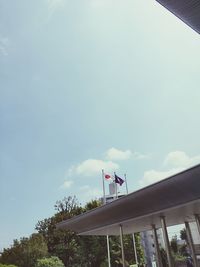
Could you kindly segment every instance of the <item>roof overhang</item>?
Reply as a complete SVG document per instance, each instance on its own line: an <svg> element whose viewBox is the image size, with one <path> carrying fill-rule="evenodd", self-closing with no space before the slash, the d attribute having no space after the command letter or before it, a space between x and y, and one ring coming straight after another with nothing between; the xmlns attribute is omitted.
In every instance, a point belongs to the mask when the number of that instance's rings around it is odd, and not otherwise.
<svg viewBox="0 0 200 267"><path fill-rule="evenodd" d="M65 228L76 232L82 235L119 235L119 225L122 224L125 234L144 231L145 230L151 229L153 223L158 229L160 226L160 217L165 215L167 226L170 226L180 224L186 221L194 221L194 214L200 214L200 165L194 167L179 173L159 182L139 190L112 202L68 220L62 222L57 225L58 228Z"/></svg>
<svg viewBox="0 0 200 267"><path fill-rule="evenodd" d="M155 0L158 2L170 11L188 25L192 28L197 32L200 33L200 1L198 0Z"/></svg>

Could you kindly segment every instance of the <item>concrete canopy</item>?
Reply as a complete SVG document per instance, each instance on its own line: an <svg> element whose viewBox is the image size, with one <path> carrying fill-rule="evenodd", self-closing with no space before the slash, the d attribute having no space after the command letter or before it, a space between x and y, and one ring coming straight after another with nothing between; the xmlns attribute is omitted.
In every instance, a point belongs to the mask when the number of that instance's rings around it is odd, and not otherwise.
<svg viewBox="0 0 200 267"><path fill-rule="evenodd" d="M192 28L199 33L200 33L200 1L198 0L155 0L158 2L170 11L187 24Z"/></svg>
<svg viewBox="0 0 200 267"><path fill-rule="evenodd" d="M105 205L62 222L57 225L57 228L65 228L76 232L81 235L119 235L119 224L123 225L123 231L125 234L144 231L152 228L152 223L158 228L160 228L160 217L165 215L167 226L170 226L182 223L186 221L194 221L194 214L200 214L200 165L196 166L154 184L146 187Z"/></svg>

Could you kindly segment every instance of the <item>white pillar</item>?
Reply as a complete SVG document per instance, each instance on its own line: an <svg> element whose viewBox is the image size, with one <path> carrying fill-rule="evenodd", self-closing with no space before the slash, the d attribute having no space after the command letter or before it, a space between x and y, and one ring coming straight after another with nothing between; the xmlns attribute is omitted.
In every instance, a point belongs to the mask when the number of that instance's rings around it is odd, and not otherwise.
<svg viewBox="0 0 200 267"><path fill-rule="evenodd" d="M157 233L155 225L152 225L152 229L154 241L155 248L156 254L156 262L158 267L162 267L162 263L160 251L158 239Z"/></svg>
<svg viewBox="0 0 200 267"><path fill-rule="evenodd" d="M139 264L137 255L137 251L135 238L135 234L133 232L132 237L133 235L133 242L134 248L135 260L138 267Z"/></svg>
<svg viewBox="0 0 200 267"><path fill-rule="evenodd" d="M107 246L108 260L108 267L111 267L110 252L110 246L109 241L109 237L107 234L106 238L107 236Z"/></svg>
<svg viewBox="0 0 200 267"><path fill-rule="evenodd" d="M200 219L199 215L195 214L195 219L197 226L199 234L200 236Z"/></svg>
<svg viewBox="0 0 200 267"><path fill-rule="evenodd" d="M161 223L163 234L165 246L166 251L167 255L168 263L169 267L174 267L173 261L170 249L170 245L168 236L166 224L165 219L165 217L161 217L160 220L161 218Z"/></svg>
<svg viewBox="0 0 200 267"><path fill-rule="evenodd" d="M186 231L187 237L189 244L190 249L192 256L191 254L193 261L193 263L194 267L198 267L197 258L196 258L194 246L191 232L190 227L188 222L185 222Z"/></svg>
<svg viewBox="0 0 200 267"><path fill-rule="evenodd" d="M120 227L120 239L121 245L122 259L123 267L125 267L125 258L124 251L123 236L123 229L121 224Z"/></svg>

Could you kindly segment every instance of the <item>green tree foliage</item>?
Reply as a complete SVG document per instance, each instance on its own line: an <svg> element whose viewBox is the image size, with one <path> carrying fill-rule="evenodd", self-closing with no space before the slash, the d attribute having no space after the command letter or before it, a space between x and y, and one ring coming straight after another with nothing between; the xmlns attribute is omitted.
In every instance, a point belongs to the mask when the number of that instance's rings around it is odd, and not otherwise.
<svg viewBox="0 0 200 267"><path fill-rule="evenodd" d="M184 227L180 232L180 238L183 240L187 241L187 237L186 230Z"/></svg>
<svg viewBox="0 0 200 267"><path fill-rule="evenodd" d="M52 256L52 257L40 259L38 259L35 267L64 267L64 265L62 261L57 257L56 256Z"/></svg>
<svg viewBox="0 0 200 267"><path fill-rule="evenodd" d="M29 238L23 238L19 241L15 240L12 248L4 250L0 258L0 262L10 264L14 264L20 267L35 267L35 264L42 264L49 261L47 259L39 260L48 256L56 256L63 262L66 267L78 267L82 266L87 267L102 267L107 266L107 254L106 237L94 236L77 236L74 232L62 229L56 229L56 224L62 221L90 210L98 207L102 204L99 201L93 200L89 202L83 207L77 201L76 197L67 197L62 200L56 202L55 209L55 214L51 217L38 222L36 226L37 234L33 235ZM110 237L111 258L112 266L117 267L122 267L120 242L119 241L119 237ZM131 234L124 237L125 255L127 261L127 265L135 263L133 243ZM144 256L141 247L139 233L136 236L136 244L139 261L141 266L144 262Z"/></svg>
<svg viewBox="0 0 200 267"><path fill-rule="evenodd" d="M38 222L36 226L36 230L43 235L47 243L49 255L57 255L64 263L67 267L73 266L74 262L78 255L77 255L79 244L79 236L72 232L66 230L56 229L56 224L64 220L68 219L72 217L80 214L84 212L83 208L81 206L78 202L76 197L66 197L61 201L57 201L55 206L56 214L50 218Z"/></svg>
<svg viewBox="0 0 200 267"><path fill-rule="evenodd" d="M0 262L0 267L18 267L15 265L11 265L9 264L10 265L5 264L1 264Z"/></svg>
<svg viewBox="0 0 200 267"><path fill-rule="evenodd" d="M145 262L144 252L141 244L141 238L139 233L135 234L135 239L137 254L139 265L140 266L144 266Z"/></svg>
<svg viewBox="0 0 200 267"><path fill-rule="evenodd" d="M0 258L0 262L6 264L12 264L16 265L20 267L34 267L36 262L38 258L41 258L47 256L48 252L47 251L47 246L43 236L40 234L33 234L28 238L22 238L19 240L14 240L13 244L10 248L4 249L2 253Z"/></svg>
<svg viewBox="0 0 200 267"><path fill-rule="evenodd" d="M167 256L166 252L162 247L160 250L162 265L163 267L167 267L168 265Z"/></svg>
<svg viewBox="0 0 200 267"><path fill-rule="evenodd" d="M175 236L177 235L173 236L170 243L171 247L172 250L175 255L176 253L177 255L178 251L177 236Z"/></svg>

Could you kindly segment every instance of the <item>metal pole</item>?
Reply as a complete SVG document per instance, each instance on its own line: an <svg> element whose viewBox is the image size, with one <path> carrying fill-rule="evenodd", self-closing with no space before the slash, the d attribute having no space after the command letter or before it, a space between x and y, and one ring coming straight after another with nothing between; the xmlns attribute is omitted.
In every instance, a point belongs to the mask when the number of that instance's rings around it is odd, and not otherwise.
<svg viewBox="0 0 200 267"><path fill-rule="evenodd" d="M158 267L162 267L162 263L160 251L158 239L157 233L155 225L152 225L152 229L154 241L155 248L156 254L156 259L157 265Z"/></svg>
<svg viewBox="0 0 200 267"><path fill-rule="evenodd" d="M116 199L118 199L118 184L116 182Z"/></svg>
<svg viewBox="0 0 200 267"><path fill-rule="evenodd" d="M200 236L200 219L199 215L195 214L195 219L197 226L199 234Z"/></svg>
<svg viewBox="0 0 200 267"><path fill-rule="evenodd" d="M115 187L116 193L115 191L116 195L116 199L118 199L118 186L116 182L115 181L115 177L116 173L114 171L114 177Z"/></svg>
<svg viewBox="0 0 200 267"><path fill-rule="evenodd" d="M109 237L107 234L107 246L108 260L108 267L111 267L110 252L110 248L109 241Z"/></svg>
<svg viewBox="0 0 200 267"><path fill-rule="evenodd" d="M102 177L103 191L103 204L106 204L105 189L105 185L104 176L104 171L102 168Z"/></svg>
<svg viewBox="0 0 200 267"><path fill-rule="evenodd" d="M165 217L161 217L160 220L161 218L161 223L163 234L165 246L167 255L168 263L169 267L173 267L174 266L171 253L170 249L170 245L168 236L166 224L165 219Z"/></svg>
<svg viewBox="0 0 200 267"><path fill-rule="evenodd" d="M139 261L138 263L137 251L135 238L135 234L134 233L132 234L133 238L134 251L136 264L138 266Z"/></svg>
<svg viewBox="0 0 200 267"><path fill-rule="evenodd" d="M187 237L190 249L192 256L191 254L193 261L194 267L198 267L197 258L196 258L194 246L191 232L190 227L188 222L185 222L186 232Z"/></svg>
<svg viewBox="0 0 200 267"><path fill-rule="evenodd" d="M106 203L105 188L105 183L104 179L105 177L103 168L102 170L102 176L103 190L103 202L104 206ZM110 262L110 251L109 242L109 238L107 234L107 246L108 260L108 267L111 267Z"/></svg>
<svg viewBox="0 0 200 267"><path fill-rule="evenodd" d="M123 229L121 224L120 226L120 237L121 247L122 257L122 261L123 267L125 267L125 258L124 251L123 236Z"/></svg>
<svg viewBox="0 0 200 267"><path fill-rule="evenodd" d="M124 176L126 187L126 192L128 195L128 188L127 181L127 177L125 173Z"/></svg>

